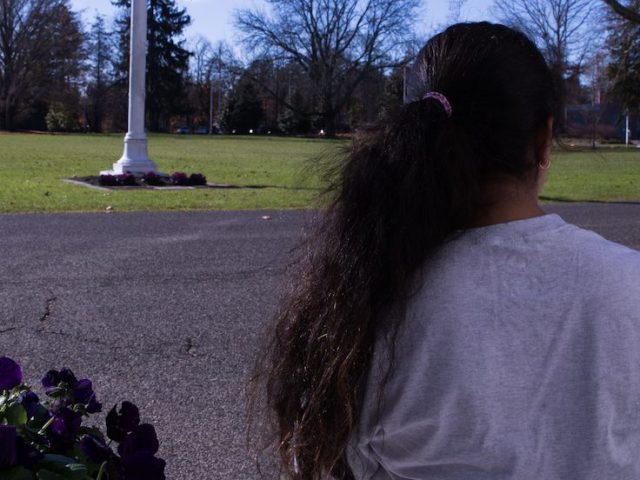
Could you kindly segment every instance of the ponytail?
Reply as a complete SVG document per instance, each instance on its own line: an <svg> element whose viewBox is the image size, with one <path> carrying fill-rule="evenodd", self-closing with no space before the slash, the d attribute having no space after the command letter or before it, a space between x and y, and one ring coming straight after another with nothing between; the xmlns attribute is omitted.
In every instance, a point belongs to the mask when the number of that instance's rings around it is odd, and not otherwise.
<svg viewBox="0 0 640 480"><path fill-rule="evenodd" d="M409 279L426 258L468 213L461 216L455 204L461 194L447 181L450 119L436 101L420 101L406 105L356 137L337 184L331 189L337 193L316 236L310 239L309 253L279 313L266 365L268 409L275 413L279 435L277 449L289 477L296 479L350 478L343 455L358 416L358 390L370 363L376 331L395 302L405 296Z"/></svg>
<svg viewBox="0 0 640 480"><path fill-rule="evenodd" d="M359 414L360 389L370 366L374 342L381 331L393 331L401 319L413 277L426 260L452 232L468 227L480 209L483 177L492 172L519 173L530 168L525 154L532 134L550 116L546 64L533 44L521 34L502 26L483 23L456 25L431 40L418 57L421 91L417 100L388 113L375 125L357 134L335 183L328 189L333 198L318 229L307 240L308 252L278 313L268 352L254 378L255 399L264 391L266 418L271 419L275 446L282 467L290 479L302 480L349 479L350 473L344 455ZM434 90L446 96L452 108L452 115L439 99L423 94ZM503 105L500 115L488 105Z"/></svg>

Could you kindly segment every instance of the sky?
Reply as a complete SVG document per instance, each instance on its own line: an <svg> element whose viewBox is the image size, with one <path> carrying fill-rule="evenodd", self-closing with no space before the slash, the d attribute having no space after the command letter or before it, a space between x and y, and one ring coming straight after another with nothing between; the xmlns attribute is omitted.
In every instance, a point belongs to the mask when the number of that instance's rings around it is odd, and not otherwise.
<svg viewBox="0 0 640 480"><path fill-rule="evenodd" d="M192 24L188 28L186 34L189 39L200 35L214 42L221 40L225 40L233 45L237 41L233 26L233 13L235 9L260 6L264 4L264 0L176 0L178 4L185 7L192 18ZM422 34L432 33L436 29L450 21L449 0L423 0L420 12L421 17L417 27L417 33ZM111 18L116 12L116 8L112 6L110 0L70 0L74 9L81 12L85 21L90 22L97 12ZM491 19L489 9L494 0L466 0L459 20L477 21Z"/></svg>

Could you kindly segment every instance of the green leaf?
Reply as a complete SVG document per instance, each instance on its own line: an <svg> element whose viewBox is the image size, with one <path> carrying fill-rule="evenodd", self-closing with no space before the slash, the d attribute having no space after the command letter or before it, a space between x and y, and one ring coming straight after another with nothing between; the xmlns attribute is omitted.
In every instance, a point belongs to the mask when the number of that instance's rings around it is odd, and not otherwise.
<svg viewBox="0 0 640 480"><path fill-rule="evenodd" d="M42 469L37 472L37 478L40 480L65 480L67 479L63 476L51 471L47 470L42 470Z"/></svg>
<svg viewBox="0 0 640 480"><path fill-rule="evenodd" d="M55 387L47 391L47 396L51 397L52 398L58 398L63 396L66 394L66 390L63 388L57 387Z"/></svg>
<svg viewBox="0 0 640 480"><path fill-rule="evenodd" d="M8 423L15 426L24 426L28 421L27 414L25 409L22 405L18 403L14 403L7 408L5 413L5 417Z"/></svg>
<svg viewBox="0 0 640 480"><path fill-rule="evenodd" d="M78 463L75 459L61 455L50 454L46 454L40 463L47 468L50 473L55 473L62 476L61 478L68 480L81 480L85 478L87 472L87 468L85 465Z"/></svg>
<svg viewBox="0 0 640 480"><path fill-rule="evenodd" d="M34 478L33 474L28 470L22 467L15 467L2 473L2 480L33 480Z"/></svg>
<svg viewBox="0 0 640 480"><path fill-rule="evenodd" d="M79 431L80 435L92 435L102 440L105 440L105 436L101 430L99 428L95 427L81 426Z"/></svg>
<svg viewBox="0 0 640 480"><path fill-rule="evenodd" d="M49 465L57 467L63 467L68 464L72 464L76 462L75 459L63 455L55 454L46 454L42 460L42 464L49 466Z"/></svg>
<svg viewBox="0 0 640 480"><path fill-rule="evenodd" d="M65 478L72 480L83 480L87 473L87 468L84 464L75 463L73 464L68 464L66 467L67 471L65 474Z"/></svg>

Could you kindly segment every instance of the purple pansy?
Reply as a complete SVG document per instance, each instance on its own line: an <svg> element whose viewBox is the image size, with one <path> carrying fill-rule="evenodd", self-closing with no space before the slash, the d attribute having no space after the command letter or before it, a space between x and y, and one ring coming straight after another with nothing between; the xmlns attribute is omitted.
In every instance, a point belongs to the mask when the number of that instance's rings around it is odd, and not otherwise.
<svg viewBox="0 0 640 480"><path fill-rule="evenodd" d="M126 173L119 175L116 176L117 183L123 186L135 186L137 185L137 181L135 176L131 173L130 172L126 172Z"/></svg>
<svg viewBox="0 0 640 480"><path fill-rule="evenodd" d="M207 181L206 177L204 175L196 173L194 173L190 175L189 179L189 183L192 185L206 185Z"/></svg>
<svg viewBox="0 0 640 480"><path fill-rule="evenodd" d="M189 181L189 178L186 173L182 172L174 172L171 177L174 184L179 185L188 185Z"/></svg>
<svg viewBox="0 0 640 480"><path fill-rule="evenodd" d="M102 410L102 403L98 402L95 396L95 394L93 394L90 399L89 401L86 405L86 409L87 413L91 414L101 412Z"/></svg>
<svg viewBox="0 0 640 480"><path fill-rule="evenodd" d="M20 366L12 359L2 356L4 357L0 357L0 390L10 390L21 384L23 376Z"/></svg>
<svg viewBox="0 0 640 480"><path fill-rule="evenodd" d="M55 414L54 419L49 428L50 436L54 443L60 446L66 446L71 444L79 433L82 421L82 415L78 412L76 412L67 408L63 408Z"/></svg>
<svg viewBox="0 0 640 480"><path fill-rule="evenodd" d="M60 376L60 380L70 386L75 384L77 382L77 378L76 377L70 369L65 367L61 369L59 374Z"/></svg>
<svg viewBox="0 0 640 480"><path fill-rule="evenodd" d="M73 373L69 368L64 368L59 371L55 370L49 370L42 379L41 383L44 388L47 394L57 389L60 385L62 383L66 384L67 387L73 387L77 383L77 379Z"/></svg>
<svg viewBox="0 0 640 480"><path fill-rule="evenodd" d="M31 418L37 413L39 405L39 398L37 394L31 391L25 391L20 393L19 397L19 401L24 408L27 414L27 418Z"/></svg>
<svg viewBox="0 0 640 480"><path fill-rule="evenodd" d="M60 381L60 373L55 370L49 370L42 379L41 383L45 390L47 394L51 391L57 388Z"/></svg>
<svg viewBox="0 0 640 480"><path fill-rule="evenodd" d="M15 426L9 425L0 425L0 470L14 466L17 462L17 435Z"/></svg>
<svg viewBox="0 0 640 480"><path fill-rule="evenodd" d="M154 455L159 450L159 442L154 427L149 424L142 424L138 426L129 434L125 438L118 447L118 452L121 457L124 458L138 452L145 452Z"/></svg>
<svg viewBox="0 0 640 480"><path fill-rule="evenodd" d="M158 458L147 452L142 451L123 458L122 465L124 476L124 480L165 480L165 475L164 470L166 464L164 460Z"/></svg>
<svg viewBox="0 0 640 480"><path fill-rule="evenodd" d="M88 413L96 413L102 411L102 405L98 402L97 402L95 394L93 390L91 381L87 379L81 379L71 386L73 393L73 399L74 403L85 405Z"/></svg>
<svg viewBox="0 0 640 480"><path fill-rule="evenodd" d="M49 409L52 415L62 407L66 406L70 401L75 404L81 404L85 405L88 413L96 413L102 411L102 406L97 400L94 393L91 381L87 379L77 379L71 370L65 367L61 371L51 370L43 377L42 384L47 394L51 394L60 388L65 387L69 390L71 395L69 399L56 400Z"/></svg>
<svg viewBox="0 0 640 480"><path fill-rule="evenodd" d="M114 476L121 480L165 480L165 462L155 456L160 448L154 427L148 424L141 424L138 408L130 402L123 402L120 407L114 406L107 416L107 435L119 443L117 455L106 443L106 439L98 428L82 429L83 418L101 410L101 405L97 402L92 383L89 379L77 379L70 369L50 370L41 380L49 398L41 402L38 396L22 383L22 373L19 366L11 359L0 357L0 378L4 387L14 390L5 400L11 407L20 406L17 411L24 409L28 418L26 424L20 419L20 427L0 424L0 479L4 478L6 470L16 467L21 474L26 474L23 468L32 472L26 475L40 476L48 467L43 461L47 455L72 455L78 463L86 463L91 469L106 462L108 478Z"/></svg>
<svg viewBox="0 0 640 480"><path fill-rule="evenodd" d="M91 381L87 379L81 379L72 386L73 396L75 403L86 404L90 401L94 394Z"/></svg>
<svg viewBox="0 0 640 480"><path fill-rule="evenodd" d="M99 184L105 186L116 186L118 183L116 177L113 175L108 174L106 175L100 175L99 180Z"/></svg>
<svg viewBox="0 0 640 480"><path fill-rule="evenodd" d="M144 182L149 185L152 185L159 186L164 184L162 177L161 177L156 173L152 171L146 173L143 177Z"/></svg>
<svg viewBox="0 0 640 480"><path fill-rule="evenodd" d="M118 447L118 453L121 457L125 480L163 480L165 477L164 472L165 464L164 460L154 457L159 448L159 442L154 427L149 424L141 424L136 427L128 434L125 437Z"/></svg>
<svg viewBox="0 0 640 480"><path fill-rule="evenodd" d="M54 416L63 409L67 407L69 403L67 399L61 398L63 399L57 399L51 402L50 402L48 410L49 416L53 417Z"/></svg>
<svg viewBox="0 0 640 480"><path fill-rule="evenodd" d="M107 432L107 436L111 439L117 442L122 442L128 433L132 432L139 424L140 420L139 411L137 407L132 403L124 400L119 411L117 409L117 405L113 407L106 417Z"/></svg>

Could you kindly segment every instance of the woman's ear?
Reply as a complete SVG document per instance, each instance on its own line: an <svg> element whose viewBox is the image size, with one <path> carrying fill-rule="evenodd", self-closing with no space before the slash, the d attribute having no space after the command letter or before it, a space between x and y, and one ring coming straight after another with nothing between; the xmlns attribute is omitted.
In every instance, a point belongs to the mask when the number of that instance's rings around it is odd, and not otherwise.
<svg viewBox="0 0 640 480"><path fill-rule="evenodd" d="M545 123L542 129L537 134L535 138L535 143L534 152L536 164L540 166L548 166L550 162L550 154L553 135L553 129L554 119L550 116Z"/></svg>

